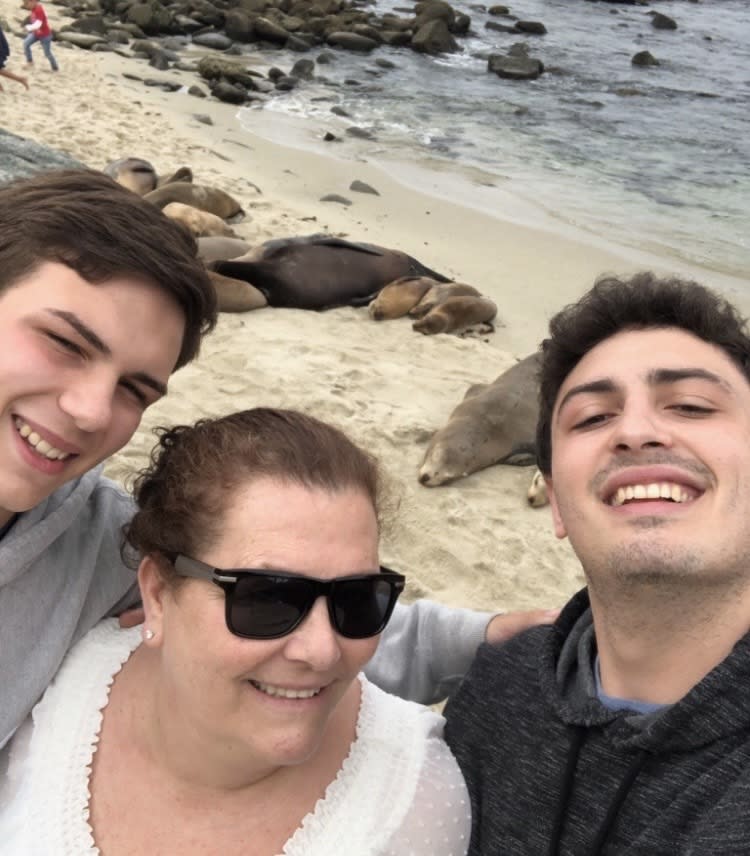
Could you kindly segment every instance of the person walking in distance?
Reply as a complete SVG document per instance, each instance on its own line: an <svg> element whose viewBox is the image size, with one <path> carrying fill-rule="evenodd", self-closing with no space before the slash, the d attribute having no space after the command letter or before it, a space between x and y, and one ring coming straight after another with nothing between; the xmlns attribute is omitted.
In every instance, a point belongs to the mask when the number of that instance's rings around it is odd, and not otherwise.
<svg viewBox="0 0 750 856"><path fill-rule="evenodd" d="M26 26L27 34L23 44L27 66L33 66L31 47L37 42L41 43L45 55L50 64L52 71L57 72L59 68L51 48L52 32L47 19L46 13L41 3L36 0L23 0L23 7L30 12L30 21Z"/></svg>

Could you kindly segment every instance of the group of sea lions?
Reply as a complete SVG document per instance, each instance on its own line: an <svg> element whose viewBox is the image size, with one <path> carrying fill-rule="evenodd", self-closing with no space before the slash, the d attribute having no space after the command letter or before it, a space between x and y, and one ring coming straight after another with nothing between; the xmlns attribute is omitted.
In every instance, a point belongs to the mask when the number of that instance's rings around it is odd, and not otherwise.
<svg viewBox="0 0 750 856"><path fill-rule="evenodd" d="M187 166L161 180L151 164L139 158L126 158L109 164L104 171L117 181L152 202L191 231L217 291L220 311L239 312L270 306L320 310L341 306L368 306L369 315L376 321L411 316L414 330L426 334L461 332L480 324L480 330L491 330L498 307L472 286L454 282L401 251L320 234L270 240L254 248L233 234L226 221L244 216L241 205L223 190L194 184L192 172ZM419 483L429 487L447 484L494 464L529 465L535 463L535 429L538 413L538 383L539 353L533 353L504 372L491 383L471 385L446 422L432 437L419 470ZM537 469L527 495L530 506L538 507L548 502L543 476Z"/></svg>
<svg viewBox="0 0 750 856"><path fill-rule="evenodd" d="M477 289L469 285L426 276L403 276L393 282L386 284L368 306L369 315L376 321L399 318L408 315L415 319L412 327L415 331L428 335L439 333L462 333L472 328L481 333L493 332L492 322L498 311L494 302L482 296Z"/></svg>
<svg viewBox="0 0 750 856"><path fill-rule="evenodd" d="M161 209L165 215L180 222L195 236L234 236L233 232L227 221L236 221L244 217L244 212L240 204L227 193L219 189L193 183L193 173L189 167L182 167L168 177L159 177L153 165L141 158L129 157L114 161L106 166L104 172L116 181L144 198Z"/></svg>

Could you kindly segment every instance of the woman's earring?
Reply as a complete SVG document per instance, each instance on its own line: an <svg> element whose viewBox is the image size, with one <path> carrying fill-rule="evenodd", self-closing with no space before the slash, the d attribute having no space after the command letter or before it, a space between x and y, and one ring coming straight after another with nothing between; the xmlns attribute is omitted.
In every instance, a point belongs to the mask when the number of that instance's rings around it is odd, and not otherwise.
<svg viewBox="0 0 750 856"><path fill-rule="evenodd" d="M148 628L144 630L144 638L146 641L150 641L154 638L155 634L153 630L149 628Z"/></svg>

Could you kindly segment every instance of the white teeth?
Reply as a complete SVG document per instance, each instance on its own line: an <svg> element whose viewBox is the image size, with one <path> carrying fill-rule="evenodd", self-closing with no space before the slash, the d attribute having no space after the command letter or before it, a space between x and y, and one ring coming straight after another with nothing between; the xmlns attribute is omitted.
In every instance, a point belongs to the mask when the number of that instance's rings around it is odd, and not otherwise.
<svg viewBox="0 0 750 856"><path fill-rule="evenodd" d="M618 488L610 500L610 505L616 507L622 505L626 502L635 499L657 499L662 498L671 500L676 503L685 503L691 501L692 497L690 493L679 485L665 482L623 486Z"/></svg>
<svg viewBox="0 0 750 856"><path fill-rule="evenodd" d="M63 460L69 456L69 453L64 452L54 447L46 441L41 438L40 435L33 431L29 425L16 418L15 425L20 435L34 448L36 452L51 460Z"/></svg>
<svg viewBox="0 0 750 856"><path fill-rule="evenodd" d="M296 690L279 687L251 680L252 685L257 689L271 696L292 699L308 699L313 697L320 693L322 688L306 690Z"/></svg>

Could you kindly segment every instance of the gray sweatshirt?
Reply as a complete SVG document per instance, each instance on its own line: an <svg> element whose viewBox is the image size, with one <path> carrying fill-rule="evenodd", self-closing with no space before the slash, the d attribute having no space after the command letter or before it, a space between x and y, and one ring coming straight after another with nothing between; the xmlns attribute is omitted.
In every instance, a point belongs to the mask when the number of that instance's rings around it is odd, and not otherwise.
<svg viewBox="0 0 750 856"><path fill-rule="evenodd" d="M102 476L100 467L67 484L30 511L20 515L0 542L0 748L7 742L47 687L68 649L106 615L115 615L139 601L134 572L124 565L120 553L122 527L133 513L133 502L118 485ZM389 691L424 704L444 698L460 681L484 636L489 614L452 609L425 600L411 607L398 605L383 636L377 653L366 669L369 679Z"/></svg>
<svg viewBox="0 0 750 856"><path fill-rule="evenodd" d="M446 706L446 738L460 765L472 799L473 832L469 856L737 856L750 854L750 637L740 639L728 657L676 703L657 712L642 714L606 708L597 698L593 665L596 648L587 592L582 591L567 605L555 626L534 628L498 647L482 646L467 677Z"/></svg>

